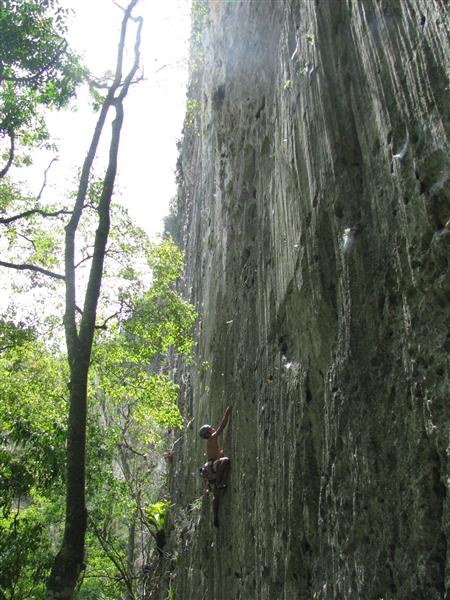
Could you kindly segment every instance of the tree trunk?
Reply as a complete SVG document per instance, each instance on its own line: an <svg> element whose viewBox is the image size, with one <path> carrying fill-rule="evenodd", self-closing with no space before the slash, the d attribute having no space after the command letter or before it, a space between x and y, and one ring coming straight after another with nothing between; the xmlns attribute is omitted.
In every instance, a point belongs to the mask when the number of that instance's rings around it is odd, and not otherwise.
<svg viewBox="0 0 450 600"><path fill-rule="evenodd" d="M142 19L138 17L134 53L134 62L124 79L122 71L127 26L133 9L139 0L132 0L124 12L119 44L115 77L103 104L88 152L83 165L78 192L71 218L66 227L65 266L66 303L64 321L68 359L70 370L70 405L68 422L67 445L66 517L64 534L61 548L55 559L47 587L47 600L71 600L81 571L84 567L84 547L87 524L87 512L85 502L85 493L87 393L89 366L94 336L98 301L102 282L104 261L110 225L110 206L115 182L120 136L123 120L123 102L139 66L139 54ZM95 237L94 250L81 320L78 328L76 319L77 305L76 301L75 242L77 230L84 207L92 167L107 114L112 106L117 114L113 122L108 163L98 207L98 225Z"/></svg>
<svg viewBox="0 0 450 600"><path fill-rule="evenodd" d="M70 405L68 423L67 456L66 519L64 535L61 549L56 557L48 585L48 600L71 600L80 573L84 566L84 542L87 523L87 513L85 503L85 461L87 382L89 363L89 354L80 349L77 358L71 366L70 395Z"/></svg>

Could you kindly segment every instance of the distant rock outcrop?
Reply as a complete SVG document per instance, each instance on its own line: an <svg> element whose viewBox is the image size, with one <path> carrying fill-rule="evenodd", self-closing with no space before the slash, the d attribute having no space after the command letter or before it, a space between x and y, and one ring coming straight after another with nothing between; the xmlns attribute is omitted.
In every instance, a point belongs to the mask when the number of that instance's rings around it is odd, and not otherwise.
<svg viewBox="0 0 450 600"><path fill-rule="evenodd" d="M199 309L194 363L179 367L181 411L192 424L174 447L171 472L173 506L160 597L178 600L439 600L444 598L449 515L446 466L449 428L450 273L449 14L446 0L226 0L194 3L191 82L180 161L176 235L187 256L186 292ZM202 422L218 423L228 403L234 408L224 442L233 467L220 511L221 528L213 528L211 502L203 493L198 468L204 462L204 443L196 433Z"/></svg>

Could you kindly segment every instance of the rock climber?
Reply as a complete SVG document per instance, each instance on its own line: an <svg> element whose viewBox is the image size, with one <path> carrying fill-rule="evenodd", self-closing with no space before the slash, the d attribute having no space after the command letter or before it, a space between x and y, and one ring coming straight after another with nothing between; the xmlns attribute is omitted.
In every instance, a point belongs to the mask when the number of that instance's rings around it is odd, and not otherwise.
<svg viewBox="0 0 450 600"><path fill-rule="evenodd" d="M231 414L231 407L228 407L217 430L210 425L205 424L200 428L199 433L200 437L207 440L207 461L200 470L200 473L204 479L204 485L213 491L213 499L214 525L218 527L219 490L226 488L226 484L230 466L230 462L229 458L224 456L223 449L219 448L218 438L221 434L227 425Z"/></svg>

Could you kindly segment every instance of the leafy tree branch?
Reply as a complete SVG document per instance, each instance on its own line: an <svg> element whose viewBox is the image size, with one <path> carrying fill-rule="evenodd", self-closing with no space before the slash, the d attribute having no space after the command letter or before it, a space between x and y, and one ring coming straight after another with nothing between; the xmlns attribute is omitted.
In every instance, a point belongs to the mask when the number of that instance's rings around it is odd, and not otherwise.
<svg viewBox="0 0 450 600"><path fill-rule="evenodd" d="M16 147L19 143L29 147L48 138L42 109L48 107L60 108L66 105L73 96L78 85L86 76L86 72L75 55L71 52L65 39L67 11L59 6L59 1L33 0L18 2L11 0L5 0L0 3L0 135L9 139L9 149L6 161L0 172L0 179L6 176L15 159Z"/></svg>

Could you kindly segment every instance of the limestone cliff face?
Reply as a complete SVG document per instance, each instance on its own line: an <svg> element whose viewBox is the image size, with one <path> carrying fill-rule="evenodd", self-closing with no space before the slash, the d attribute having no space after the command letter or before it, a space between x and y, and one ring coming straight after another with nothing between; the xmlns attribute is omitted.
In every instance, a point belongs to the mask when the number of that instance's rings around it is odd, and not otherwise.
<svg viewBox="0 0 450 600"><path fill-rule="evenodd" d="M449 418L450 280L448 265L450 247L450 188L448 3L444 0L238 0L194 4L193 71L179 168L178 237L187 257L186 291L200 312L194 363L180 369L181 409L190 425L174 448L172 468L172 527L165 566L165 592L176 600L444 599L449 511L445 484ZM196 431L205 422L217 425L228 403L234 410L225 438L225 450L232 460L231 478L220 509L221 528L213 529L210 498L203 497L199 471L205 448Z"/></svg>

